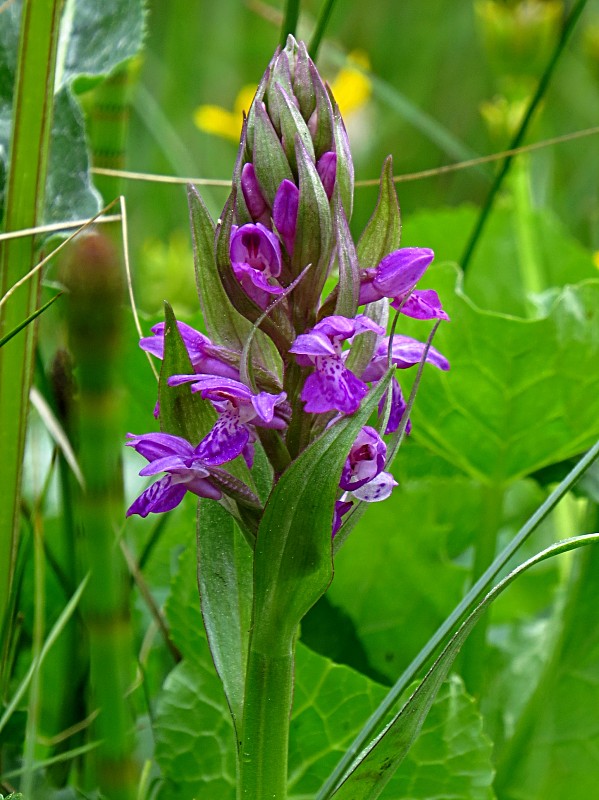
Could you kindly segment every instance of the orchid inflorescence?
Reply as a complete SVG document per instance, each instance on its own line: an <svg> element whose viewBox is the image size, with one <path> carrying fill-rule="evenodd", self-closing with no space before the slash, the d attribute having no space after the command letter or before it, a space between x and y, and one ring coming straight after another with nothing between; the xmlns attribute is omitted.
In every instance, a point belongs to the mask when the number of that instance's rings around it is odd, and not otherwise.
<svg viewBox="0 0 599 800"><path fill-rule="evenodd" d="M354 245L348 226L353 200L353 167L347 135L333 96L322 81L303 44L290 37L285 48L275 54L259 86L242 131L231 194L212 237L195 234L196 264L200 299L210 337L179 321L176 326L191 365L190 373L166 375L169 388L186 385L212 409L212 423L199 442L191 442L166 427L158 404L162 432L129 436L128 444L150 462L139 473L144 476L164 475L140 495L126 513L144 516L173 509L188 491L198 496L260 509L260 500L230 467L240 456L251 470L258 445L269 459L274 482L314 439L357 411L368 392L393 368L406 369L424 360L443 370L450 369L447 360L431 346L401 334L385 335L389 305L402 315L422 320L448 319L434 290L415 289L434 257L431 249L414 247L392 249L370 264L368 248ZM394 376L379 404L378 423L363 426L348 454L340 479L332 526L333 536L340 530L344 516L356 503L384 501L397 483L387 470L387 446L382 437L397 432L408 409L398 381ZM168 326L160 322L139 345L162 360ZM194 189L190 194L206 230L208 214ZM337 285L322 299L333 275L338 275ZM409 434L410 422L404 419L403 426ZM221 302L222 312L212 306Z"/></svg>

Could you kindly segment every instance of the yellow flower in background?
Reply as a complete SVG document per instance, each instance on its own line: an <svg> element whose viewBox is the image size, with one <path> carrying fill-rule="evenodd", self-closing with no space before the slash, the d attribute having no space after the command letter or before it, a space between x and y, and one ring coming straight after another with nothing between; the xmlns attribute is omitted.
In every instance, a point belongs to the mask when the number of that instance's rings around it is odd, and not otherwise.
<svg viewBox="0 0 599 800"><path fill-rule="evenodd" d="M242 125L243 112L247 113L257 88L255 84L243 86L235 100L233 112L216 105L199 105L194 114L194 122L200 130L231 140L238 144Z"/></svg>
<svg viewBox="0 0 599 800"><path fill-rule="evenodd" d="M368 101L371 95L372 87L368 76L361 70L367 70L371 67L366 51L357 50L349 53L345 64L330 85L343 117L347 116L363 107Z"/></svg>
<svg viewBox="0 0 599 800"><path fill-rule="evenodd" d="M599 250L593 253L593 262L596 268L599 269Z"/></svg>
<svg viewBox="0 0 599 800"><path fill-rule="evenodd" d="M369 100L371 93L371 84L367 76L361 71L369 68L370 64L367 54L363 51L356 50L348 54L346 62L330 85L343 117L347 117L364 106ZM256 90L256 85L245 85L237 95L232 111L216 105L199 105L194 114L194 123L200 130L238 143L241 130L243 111L247 114Z"/></svg>

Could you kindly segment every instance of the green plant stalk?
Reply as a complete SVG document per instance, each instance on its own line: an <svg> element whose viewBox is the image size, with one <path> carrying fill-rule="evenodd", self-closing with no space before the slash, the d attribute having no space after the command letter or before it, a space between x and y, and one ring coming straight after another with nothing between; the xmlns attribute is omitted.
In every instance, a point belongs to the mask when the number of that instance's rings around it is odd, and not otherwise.
<svg viewBox="0 0 599 800"><path fill-rule="evenodd" d="M5 231L11 231L33 227L40 222L43 211L49 142L53 108L54 75L62 0L25 0L22 11L19 53L13 108L12 132L5 215ZM22 335L11 340L0 351L0 483L3 488L3 501L0 505L0 619L4 619L13 575L16 551L18 546L19 510L29 390L32 376L34 333L33 326L28 326ZM10 239L0 245L0 292L1 296L30 270L35 263L36 249L33 237ZM39 291L39 274L16 291L0 312L0 336L14 329L35 310Z"/></svg>
<svg viewBox="0 0 599 800"><path fill-rule="evenodd" d="M285 13L281 29L280 42L281 47L284 49L288 35L295 35L296 30L299 17L299 8L300 4L299 0L286 0Z"/></svg>
<svg viewBox="0 0 599 800"><path fill-rule="evenodd" d="M496 552L498 532L501 524L503 503L505 492L504 486L493 484L481 486L482 498L482 524L475 543L474 560L472 570L472 584L476 582L493 561ZM465 644L462 651L462 674L468 691L476 697L480 694L483 684L487 651L486 638L489 621L489 615L484 615L473 630Z"/></svg>
<svg viewBox="0 0 599 800"><path fill-rule="evenodd" d="M317 22L315 30L310 41L309 50L311 56L313 60L316 60L317 53L331 16L334 5L336 0L324 0Z"/></svg>
<svg viewBox="0 0 599 800"><path fill-rule="evenodd" d="M558 61L588 0L577 0L565 22L561 36L541 77L535 93L530 102L520 126L509 145L508 150L513 150L520 146L525 136L531 121L541 101L544 97ZM505 159L492 184L478 219L467 244L460 262L463 270L467 269L493 206L496 197L510 168L514 155L509 155Z"/></svg>
<svg viewBox="0 0 599 800"><path fill-rule="evenodd" d="M533 734L544 707L553 695L558 676L560 661L568 645L571 627L576 619L579 605L578 601L581 593L586 585L595 585L599 576L599 553L596 547L577 553L576 561L578 568L572 576L561 621L559 634L554 644L552 653L546 664L536 687L520 717L514 734L501 753L497 766L497 773L494 787L498 796L504 796L516 772L517 766L527 751L526 743Z"/></svg>
<svg viewBox="0 0 599 800"><path fill-rule="evenodd" d="M262 631L258 622L250 645L243 710L243 722L239 763L238 800L257 800L262 797L271 800L287 800L287 787L289 726L292 703L294 662L294 641L289 641L287 635L280 636L277 630Z"/></svg>
<svg viewBox="0 0 599 800"><path fill-rule="evenodd" d="M116 368L120 354L121 332L122 276L116 253L108 238L96 234L77 241L64 273L64 281L70 291L68 308L69 338L78 370L79 398L79 461L86 487L79 500L81 528L81 572L90 571L90 582L83 601L83 619L88 632L93 706L101 710L94 724L94 735L101 743L91 754L96 780L102 793L111 800L134 800L137 784L137 771L133 756L133 723L126 697L132 678L132 641L130 623L130 583L116 535L123 517L122 481L120 458L122 399L116 389Z"/></svg>
<svg viewBox="0 0 599 800"><path fill-rule="evenodd" d="M530 188L530 159L529 155L522 155L512 171L511 180L515 205L516 230L521 279L524 292L526 296L526 309L529 317L536 317L536 307L528 295L541 293L546 285L541 264L539 260L539 249L536 239Z"/></svg>

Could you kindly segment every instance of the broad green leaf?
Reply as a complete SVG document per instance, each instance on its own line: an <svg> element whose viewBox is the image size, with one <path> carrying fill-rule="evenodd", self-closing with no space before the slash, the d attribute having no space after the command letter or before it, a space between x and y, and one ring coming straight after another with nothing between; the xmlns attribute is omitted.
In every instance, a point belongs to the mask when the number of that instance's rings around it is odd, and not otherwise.
<svg viewBox="0 0 599 800"><path fill-rule="evenodd" d="M221 679L236 726L240 730L241 725L244 689L252 606L252 551L229 514L214 501L201 501L198 519L197 537L198 547L198 579L203 619L215 666Z"/></svg>
<svg viewBox="0 0 599 800"><path fill-rule="evenodd" d="M98 195L91 182L83 119L72 94L73 84L78 92L96 84L119 64L135 55L141 47L143 36L143 3L139 0L110 0L99 5L79 0L64 5L57 59L55 110L51 135L49 166L47 180L45 222L79 219L96 213L100 207ZM7 161L10 137L12 97L15 75L19 26L22 3L16 0L3 9L0 30L0 164ZM0 166L0 210L4 185Z"/></svg>
<svg viewBox="0 0 599 800"><path fill-rule="evenodd" d="M385 256L399 248L401 235L401 216L393 179L393 169L392 158L390 155L385 161L381 173L379 193L376 207L358 242L357 249L360 268L376 267Z"/></svg>
<svg viewBox="0 0 599 800"><path fill-rule="evenodd" d="M337 800L373 800L380 796L394 773L405 757L415 739L419 734L431 707L460 649L477 622L496 597L520 575L544 560L590 544L599 544L599 534L590 534L559 542L523 563L497 584L474 609L462 624L436 660L416 690L392 720L360 756L345 775L335 791L323 793L319 797L333 797Z"/></svg>
<svg viewBox="0 0 599 800"><path fill-rule="evenodd" d="M590 281L562 290L544 319L525 320L480 310L464 294L453 266L430 267L426 285L435 286L451 318L451 323L440 326L434 345L450 360L451 370L447 374L431 368L425 370L424 387L412 413L413 438L436 455L459 467L465 474L484 483L507 483L552 463L566 459L590 447L599 435L599 375L596 366L599 355L599 281ZM404 319L401 324L402 332L419 338L422 328L417 321ZM410 374L400 377L403 385L409 384Z"/></svg>
<svg viewBox="0 0 599 800"><path fill-rule="evenodd" d="M188 383L177 386L169 386L167 380L173 375L194 373L188 353L178 328L174 314L169 304L165 302L165 317L164 356L161 369L159 387L160 423L162 431L185 438L194 446L208 433L216 420L216 413L209 402L201 398L200 393L192 393Z"/></svg>

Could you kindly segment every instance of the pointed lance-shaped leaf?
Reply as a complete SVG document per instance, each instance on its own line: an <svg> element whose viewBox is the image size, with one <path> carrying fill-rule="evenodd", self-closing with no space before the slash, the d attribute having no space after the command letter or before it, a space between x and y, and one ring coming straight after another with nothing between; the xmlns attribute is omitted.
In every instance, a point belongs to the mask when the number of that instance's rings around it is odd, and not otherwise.
<svg viewBox="0 0 599 800"><path fill-rule="evenodd" d="M295 150L295 141L296 135L300 137L305 148L314 162L315 154L309 129L300 112L282 86L276 83L274 95L278 104L283 147L292 170L297 176L297 164Z"/></svg>
<svg viewBox="0 0 599 800"><path fill-rule="evenodd" d="M325 152L333 150L333 111L332 106L328 92L314 64L310 61L309 68L315 95L315 110L311 118L309 125L312 135L317 160Z"/></svg>
<svg viewBox="0 0 599 800"><path fill-rule="evenodd" d="M270 78L274 64L280 52L280 48L278 47L261 79L258 86L248 113L247 124L247 132L246 155L249 158L253 152L254 148L255 109L262 104L264 97Z"/></svg>
<svg viewBox="0 0 599 800"><path fill-rule="evenodd" d="M302 115L307 122L316 108L316 97L312 82L312 78L310 68L311 61L309 57L305 43L302 41L298 43L298 51L293 79L293 94L297 98Z"/></svg>
<svg viewBox="0 0 599 800"><path fill-rule="evenodd" d="M332 199L332 209L334 225L336 253L339 272L339 289L334 312L352 319L356 314L359 296L359 287L360 283L357 254L342 203L339 188L336 185Z"/></svg>
<svg viewBox="0 0 599 800"><path fill-rule="evenodd" d="M361 268L376 267L385 256L399 248L401 235L401 216L393 179L392 157L388 156L384 163L381 174L379 193L376 207L359 240L357 250Z"/></svg>
<svg viewBox="0 0 599 800"><path fill-rule="evenodd" d="M332 218L328 198L314 164L298 135L296 139L296 154L299 178L299 198L296 235L292 260L292 270L295 277L309 264L312 264L309 280L302 283L296 291L295 313L294 320L300 331L313 324L327 273L333 244Z"/></svg>
<svg viewBox="0 0 599 800"><path fill-rule="evenodd" d="M599 532L564 540L551 546L520 565L496 585L475 608L458 629L417 688L398 713L377 737L360 755L335 791L319 794L319 798L333 798L337 800L376 800L406 755L419 733L437 694L463 644L479 619L495 599L519 576L532 567L552 557L590 544L599 543Z"/></svg>
<svg viewBox="0 0 599 800"><path fill-rule="evenodd" d="M301 618L324 592L332 578L332 522L340 475L348 453L358 433L376 407L390 380L390 372L366 395L357 413L346 417L323 433L284 472L269 497L257 536L254 572L255 590L253 647L259 649L291 643Z"/></svg>
<svg viewBox="0 0 599 800"><path fill-rule="evenodd" d="M238 530L232 517L216 503L202 500L199 505L197 532L198 556L198 583L204 625L215 666L222 683L238 735L236 739L240 739L244 690L252 604L252 550Z"/></svg>
<svg viewBox="0 0 599 800"><path fill-rule="evenodd" d="M280 53L273 67L268 86L265 95L265 100L269 117L278 135L281 136L282 130L280 115L280 101L276 94L276 88L278 84L290 97L293 91L292 86L291 75L287 48Z"/></svg>
<svg viewBox="0 0 599 800"><path fill-rule="evenodd" d="M293 174L282 145L276 132L262 103L254 103L254 129L253 162L257 178L264 196L272 208L277 189L284 179L293 180Z"/></svg>
<svg viewBox="0 0 599 800"><path fill-rule="evenodd" d="M334 129L335 151L337 156L336 169L336 185L338 185L343 205L347 219L351 219L353 208L354 182L354 167L350 149L349 140L339 109L336 103L334 105Z"/></svg>

